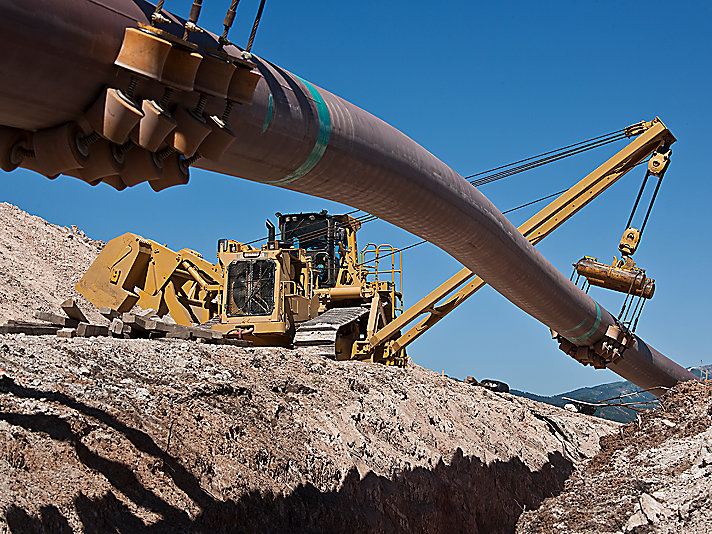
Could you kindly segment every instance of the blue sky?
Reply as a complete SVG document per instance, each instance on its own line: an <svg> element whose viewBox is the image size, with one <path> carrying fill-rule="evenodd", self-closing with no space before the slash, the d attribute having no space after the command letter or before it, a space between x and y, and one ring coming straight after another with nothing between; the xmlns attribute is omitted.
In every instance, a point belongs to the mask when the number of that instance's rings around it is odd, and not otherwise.
<svg viewBox="0 0 712 534"><path fill-rule="evenodd" d="M710 192L709 149L712 5L708 3L616 2L480 3L467 1L435 2L415 1L355 2L268 0L253 52L362 107L403 131L463 175L480 171L660 116L679 140L636 259L658 283L655 298L646 306L637 334L683 366L711 362L706 343L710 291L705 270L711 259L708 233ZM264 219L277 211L348 210L328 201L194 169L190 184L156 194L145 184L122 192L64 177L52 181L22 169L0 179L0 199L60 225L76 224L92 237L107 240L129 230L177 248L190 247L214 259L216 239L224 236L248 241L264 235ZM417 363L456 377L499 378L518 388L547 395L618 379L614 373L585 368L556 349L547 329L487 287L413 345L409 352ZM611 261L644 172L636 169L539 246L547 258L565 274L583 254ZM581 178L625 144L620 143L482 187L481 191L503 210L559 190ZM406 304L413 303L459 268L459 264L434 246L424 245L404 252ZM364 225L359 242L379 241L405 246L418 239L380 220ZM240 45L246 42L258 0L242 0L231 38ZM218 33L228 1L206 1L200 23ZM602 290L591 295L617 314L622 297ZM186 16L190 0L167 0L165 8ZM516 225L537 210L533 208L511 214Z"/></svg>

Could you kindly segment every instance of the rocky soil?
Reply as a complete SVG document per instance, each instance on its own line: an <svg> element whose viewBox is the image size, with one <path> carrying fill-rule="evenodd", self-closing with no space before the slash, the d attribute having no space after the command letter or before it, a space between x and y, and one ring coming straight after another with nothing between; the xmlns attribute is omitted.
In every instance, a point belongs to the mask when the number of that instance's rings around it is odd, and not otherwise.
<svg viewBox="0 0 712 534"><path fill-rule="evenodd" d="M660 404L655 410L641 414L636 421L601 439L602 451L584 467L576 471L566 485L563 493L547 500L538 510L525 513L519 521L517 533L575 533L707 533L712 532L712 512L709 507L712 490L712 384L708 382L680 384L660 400Z"/></svg>
<svg viewBox="0 0 712 534"><path fill-rule="evenodd" d="M575 465L598 452L599 438L618 425L506 394L500 394L450 379L415 365L406 370L365 363L336 362L287 350L211 346L173 340L71 339L9 335L0 337L0 364L5 374L0 383L0 507L11 532L215 532L511 532L520 513L561 490Z"/></svg>
<svg viewBox="0 0 712 534"><path fill-rule="evenodd" d="M98 254L105 243L91 239L75 226L68 228L51 224L39 217L30 215L11 204L0 202L0 324L9 319L22 319L32 321L35 310L58 312L61 301L74 297L86 312L87 318L98 324L105 324L104 318L80 295L74 290L74 286Z"/></svg>
<svg viewBox="0 0 712 534"><path fill-rule="evenodd" d="M512 532L522 511L536 508L544 498L558 494L576 466L599 451L599 440L619 425L506 394L495 393L445 377L413 364L407 370L356 362L336 362L286 349L251 349L172 340L92 338L59 339L53 336L0 335L0 532L431 532ZM74 228L57 227L5 203L0 208L0 317L28 319L37 308L54 311L63 299L77 296L72 287L103 245ZM89 316L100 319L86 302L79 301Z"/></svg>

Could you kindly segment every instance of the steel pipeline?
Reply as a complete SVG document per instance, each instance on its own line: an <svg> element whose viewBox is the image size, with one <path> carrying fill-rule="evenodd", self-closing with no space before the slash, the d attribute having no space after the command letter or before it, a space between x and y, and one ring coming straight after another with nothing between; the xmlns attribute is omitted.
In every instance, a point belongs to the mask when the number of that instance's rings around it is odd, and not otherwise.
<svg viewBox="0 0 712 534"><path fill-rule="evenodd" d="M264 60L255 57L261 76L251 105L235 107L228 122L238 138L218 161L198 160L197 167L306 193L357 207L421 237L443 249L478 274L503 296L574 344L592 347L615 322L614 317L569 281L534 248L484 195L441 161L399 131L358 107ZM0 90L0 124L31 130L45 128L78 119L106 85L118 87L128 83L128 76L113 65L126 26L148 22L154 6L138 0L14 0L4 3L0 25L0 43L5 51L0 60L5 79ZM638 339L609 369L645 388L668 387L695 376ZM220 115L225 103L214 98L209 100L205 112ZM160 95L161 87L146 81L141 89L148 95ZM215 46L214 37L203 33L195 39L203 46ZM194 105L198 95L186 93L177 98L188 107ZM172 17L171 31L179 32L178 19ZM235 47L226 47L226 53L240 54Z"/></svg>

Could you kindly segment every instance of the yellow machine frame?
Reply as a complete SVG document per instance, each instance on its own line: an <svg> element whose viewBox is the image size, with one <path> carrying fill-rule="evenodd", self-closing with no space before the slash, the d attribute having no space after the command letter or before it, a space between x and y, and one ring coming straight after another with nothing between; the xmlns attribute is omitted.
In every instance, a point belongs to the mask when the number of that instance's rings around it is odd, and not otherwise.
<svg viewBox="0 0 712 534"><path fill-rule="evenodd" d="M358 255L356 233L362 223L348 215L334 216L346 231L346 248L340 245L341 261L335 286L320 288L314 278L311 260L304 250L297 248L280 248L280 243L272 239L259 249L236 241L221 240L217 266L207 262L195 251L184 249L176 253L166 247L133 234L126 234L110 241L76 288L97 306L108 306L121 312L130 310L133 305L155 309L161 314L169 312L176 322L184 324L211 322L211 327L228 335L243 337L261 345L289 345L299 324L335 308L368 305L365 332L356 328L337 339L336 358L367 360L403 366L408 362L404 349L486 284L469 269L463 268L413 305L404 310L402 294L402 260L400 251L389 245L367 244ZM518 230L533 244L537 244L662 145L670 146L676 139L660 119L636 124L626 128L626 135L635 139L521 225ZM271 261L275 263L274 306L271 314L238 316L227 314L225 301L229 296L227 269L234 260L247 257ZM385 258L389 258L390 267L382 267ZM421 319L403 333L417 319Z"/></svg>
<svg viewBox="0 0 712 534"><path fill-rule="evenodd" d="M626 135L630 137L637 136L626 146L522 224L518 229L532 244L536 245L617 181L662 145L671 145L677 139L657 116L653 121L640 123L626 127ZM412 343L485 285L484 281L467 268L463 268L428 294L406 310L393 321L373 334L368 340L372 351L383 345L387 345L391 351L398 351ZM428 314L403 334L399 333L423 314Z"/></svg>

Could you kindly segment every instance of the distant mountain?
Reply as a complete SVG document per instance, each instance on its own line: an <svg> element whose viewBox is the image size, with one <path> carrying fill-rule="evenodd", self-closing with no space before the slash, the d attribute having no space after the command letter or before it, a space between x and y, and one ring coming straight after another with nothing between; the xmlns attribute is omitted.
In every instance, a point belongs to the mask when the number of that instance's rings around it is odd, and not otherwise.
<svg viewBox="0 0 712 534"><path fill-rule="evenodd" d="M566 397L586 402L595 403L623 395L639 392L640 388L627 381L620 381L592 387L581 388L553 396L543 396L511 389L510 393L561 407L570 402L561 397ZM595 415L601 418L625 423L635 420L637 413L629 408L608 406L608 407L597 408ZM656 397L647 392L641 392L628 397L624 397L621 402L628 403L653 401L649 404L635 405L639 409L652 408L657 405Z"/></svg>
<svg viewBox="0 0 712 534"><path fill-rule="evenodd" d="M701 366L693 367L688 368L691 372L701 378L708 379L712 379L712 365L705 365Z"/></svg>
<svg viewBox="0 0 712 534"><path fill-rule="evenodd" d="M586 402L595 403L623 395L639 392L621 400L625 403L652 401L648 404L635 405L637 409L651 409L658 405L656 397L648 392L640 392L641 388L627 381L619 381L592 387L581 388L554 396L543 396L512 389L509 393L561 407L570 402L561 397L566 397ZM595 415L601 418L626 423L635 420L637 415L636 411L622 407L609 406L609 407L598 408ZM696 376L704 378L712 378L712 365L701 366L688 368Z"/></svg>

